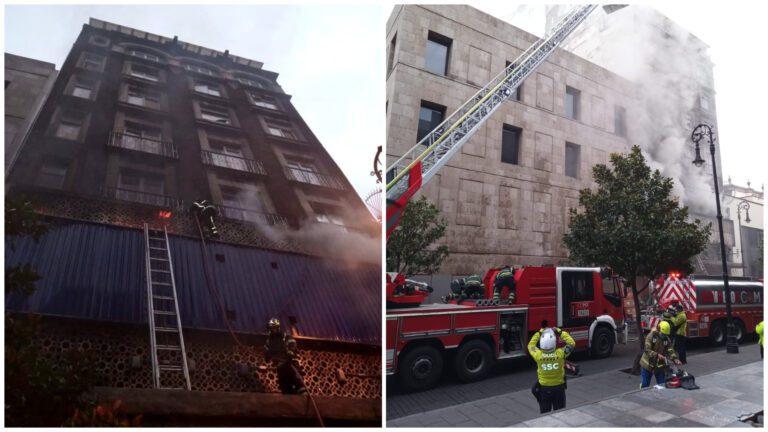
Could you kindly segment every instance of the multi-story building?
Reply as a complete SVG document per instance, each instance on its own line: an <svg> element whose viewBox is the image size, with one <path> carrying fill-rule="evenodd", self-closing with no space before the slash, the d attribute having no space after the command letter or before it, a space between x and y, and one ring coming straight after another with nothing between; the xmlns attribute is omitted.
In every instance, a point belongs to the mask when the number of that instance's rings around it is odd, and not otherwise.
<svg viewBox="0 0 768 432"><path fill-rule="evenodd" d="M100 346L99 386L122 388L153 388L147 322L147 282L151 248L145 250L144 226L167 230L187 355L192 360L191 383L192 391L235 392L277 392L275 372L257 374L268 319L278 317L297 337L309 391L316 396L327 422L379 424L381 394L380 369L380 262L367 257L380 255L380 229L345 177L293 106L290 97L277 82L278 73L265 70L260 62L92 18L77 38L10 177L11 192L28 195L51 229L38 244L26 238L14 239L18 246L6 255L6 264L28 262L44 276L31 298L8 296L6 310L37 313L48 317L47 347L53 352L64 346ZM219 210L214 220L220 236L207 239L188 209L205 199ZM297 411L267 403L264 410L251 415L273 423L297 418ZM346 370L348 379L339 379L338 369Z"/></svg>
<svg viewBox="0 0 768 432"><path fill-rule="evenodd" d="M560 241L568 226L569 209L577 207L579 190L593 186L592 166L608 163L611 152L627 152L631 145L653 141L638 119L647 117L642 85L565 49L557 49L488 120L422 191L429 201L437 205L449 225L443 241L451 251L440 272L440 281L447 281L448 277L480 273L492 266L503 264L528 265L559 264L567 259L567 251ZM469 6L408 5L395 7L387 24L387 161L391 162L404 153L539 38ZM691 157L683 157L692 170L693 152L689 144ZM432 280L439 287L445 284Z"/></svg>
<svg viewBox="0 0 768 432"><path fill-rule="evenodd" d="M763 246L764 238L764 211L763 207L764 189L758 190L752 188L750 183L745 187L732 184L730 178L723 191L723 213L725 220L729 220L732 226L735 224L735 245L730 266L730 274L737 276L745 276L757 278L763 278L764 252Z"/></svg>
<svg viewBox="0 0 768 432"><path fill-rule="evenodd" d="M31 127L52 87L57 75L54 64L5 53L5 169L7 173L18 153Z"/></svg>

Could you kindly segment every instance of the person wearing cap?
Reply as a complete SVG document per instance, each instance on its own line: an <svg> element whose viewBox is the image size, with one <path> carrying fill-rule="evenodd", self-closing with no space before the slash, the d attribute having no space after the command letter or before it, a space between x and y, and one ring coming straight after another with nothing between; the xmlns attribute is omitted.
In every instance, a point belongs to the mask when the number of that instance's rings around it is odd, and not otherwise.
<svg viewBox="0 0 768 432"><path fill-rule="evenodd" d="M673 318L673 323L675 327L674 337L675 341L674 345L678 355L678 357L682 364L686 364L687 362L686 348L687 342L687 316L681 303L674 304L676 311L676 313Z"/></svg>
<svg viewBox="0 0 768 432"><path fill-rule="evenodd" d="M644 352L640 360L641 372L641 383L640 388L649 387L653 377L655 377L657 384L664 385L665 381L665 369L667 364L667 360L671 361L679 365L680 363L674 350L670 336L671 326L669 322L665 321L661 321L655 330L651 331L645 339Z"/></svg>
<svg viewBox="0 0 768 432"><path fill-rule="evenodd" d="M569 334L556 327L552 328L546 327L535 333L528 345L528 351L537 364L537 376L538 398L541 414L554 410L565 408L566 403L565 388L565 358L574 350L575 342ZM557 348L557 342L558 337L566 343L565 348Z"/></svg>

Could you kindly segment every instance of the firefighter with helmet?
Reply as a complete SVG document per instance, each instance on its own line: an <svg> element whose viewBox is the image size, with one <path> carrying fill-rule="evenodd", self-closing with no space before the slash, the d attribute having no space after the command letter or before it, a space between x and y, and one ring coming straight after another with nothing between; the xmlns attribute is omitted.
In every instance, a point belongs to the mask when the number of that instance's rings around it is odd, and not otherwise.
<svg viewBox="0 0 768 432"><path fill-rule="evenodd" d="M676 302L671 306L675 306L676 312L673 318L673 323L675 326L675 341L674 345L678 355L678 357L682 364L686 364L687 362L686 348L687 342L687 316L682 304Z"/></svg>
<svg viewBox="0 0 768 432"><path fill-rule="evenodd" d="M468 299L482 299L484 296L484 291L482 279L477 275L472 275L466 278L454 279L451 284L451 291L453 291L443 298L444 302L455 299L461 300Z"/></svg>
<svg viewBox="0 0 768 432"><path fill-rule="evenodd" d="M514 270L508 266L504 266L496 275L494 282L493 300L498 300L501 298L501 294L504 288L508 288L508 299L510 303L515 303L515 291Z"/></svg>
<svg viewBox="0 0 768 432"><path fill-rule="evenodd" d="M528 345L528 351L537 364L537 381L534 392L539 402L540 413L545 413L554 410L565 408L566 402L565 391L566 387L565 376L565 358L574 350L575 342L569 334L556 327L552 328L546 327L535 333ZM566 344L564 348L557 348L558 335Z"/></svg>
<svg viewBox="0 0 768 432"><path fill-rule="evenodd" d="M288 334L281 332L281 322L276 318L271 318L268 323L269 334L265 346L265 361L276 363L278 383L283 394L305 394L307 393L296 356L297 345L295 339Z"/></svg>
<svg viewBox="0 0 768 432"><path fill-rule="evenodd" d="M665 371L667 364L667 360L671 361L678 365L681 364L675 353L670 335L671 329L670 323L666 321L660 321L656 329L650 332L645 339L644 348L644 352L640 360L641 372L641 383L640 388L649 387L653 376L655 376L657 384L664 385L665 381Z"/></svg>

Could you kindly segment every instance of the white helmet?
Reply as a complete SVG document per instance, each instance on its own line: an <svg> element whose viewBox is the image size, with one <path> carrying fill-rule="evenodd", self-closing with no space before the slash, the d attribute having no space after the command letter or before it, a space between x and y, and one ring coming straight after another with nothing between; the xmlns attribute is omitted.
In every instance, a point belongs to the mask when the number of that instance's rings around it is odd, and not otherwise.
<svg viewBox="0 0 768 432"><path fill-rule="evenodd" d="M545 352L549 352L553 351L556 347L556 337L554 331L550 328L548 328L543 331L541 335L539 344L541 349Z"/></svg>

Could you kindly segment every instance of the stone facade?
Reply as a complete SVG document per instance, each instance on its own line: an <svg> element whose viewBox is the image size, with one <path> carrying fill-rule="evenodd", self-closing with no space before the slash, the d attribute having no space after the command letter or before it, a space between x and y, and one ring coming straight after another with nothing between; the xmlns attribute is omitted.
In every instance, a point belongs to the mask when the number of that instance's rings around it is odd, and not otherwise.
<svg viewBox="0 0 768 432"><path fill-rule="evenodd" d="M499 264L532 265L558 264L568 257L560 241L567 227L568 210L577 206L579 190L593 185L591 167L599 163L607 163L612 152L626 152L631 143L615 130L615 105L625 108L629 120L633 115L634 87L625 79L566 51L558 50L522 84L519 101L508 100L442 169L421 193L438 206L449 225L444 241L452 252L439 273L454 275L482 274L486 269ZM456 109L533 43L536 37L468 6L406 5L395 8L387 24L388 58L392 59L387 76L387 160L390 164L416 143L419 112L422 101L445 106L447 115ZM424 65L427 35L430 31L451 39L447 77L426 71ZM522 129L517 165L501 162L502 132L505 125ZM580 91L578 120L566 117L565 98L566 86ZM566 176L566 143L576 144L578 149L576 177ZM629 121L625 135L631 136L633 126Z"/></svg>
<svg viewBox="0 0 768 432"><path fill-rule="evenodd" d="M759 247L764 238L764 190L754 190L750 185L745 187L732 184L730 182L723 187L723 210L724 222L728 221L735 226L735 248L729 268L731 276L745 276L757 278L763 278L763 264L758 261L764 249ZM764 258L760 261L764 262Z"/></svg>
<svg viewBox="0 0 768 432"><path fill-rule="evenodd" d="M52 87L57 75L54 64L5 53L5 167L6 171L10 168L18 153L26 136Z"/></svg>

